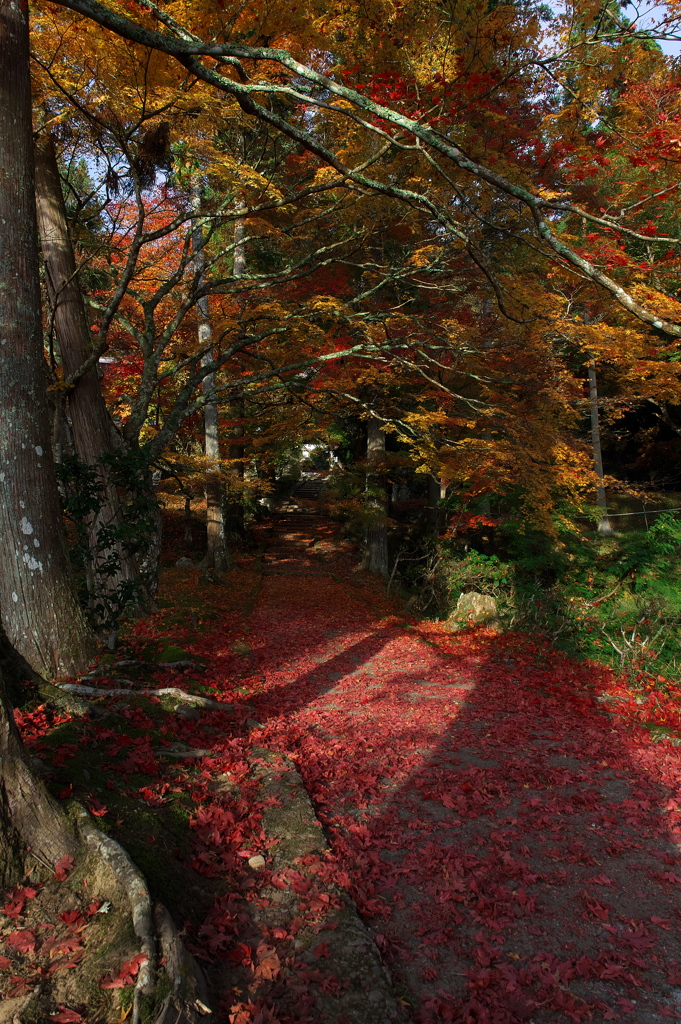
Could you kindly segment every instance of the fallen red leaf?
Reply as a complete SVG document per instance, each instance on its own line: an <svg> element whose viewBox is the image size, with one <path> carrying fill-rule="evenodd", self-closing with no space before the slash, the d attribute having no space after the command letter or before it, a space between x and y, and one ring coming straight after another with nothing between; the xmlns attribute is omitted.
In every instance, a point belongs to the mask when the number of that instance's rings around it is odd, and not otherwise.
<svg viewBox="0 0 681 1024"><path fill-rule="evenodd" d="M57 880L61 881L65 880L73 867L74 861L72 857L68 855L64 855L54 866L54 876Z"/></svg>
<svg viewBox="0 0 681 1024"><path fill-rule="evenodd" d="M26 929L12 932L5 937L5 942L11 947L15 949L19 952L24 952L33 953L36 946L36 937L35 932L31 929Z"/></svg>
<svg viewBox="0 0 681 1024"><path fill-rule="evenodd" d="M60 1005L58 1014L50 1014L49 1020L58 1024L80 1024L85 1021L81 1014Z"/></svg>
<svg viewBox="0 0 681 1024"><path fill-rule="evenodd" d="M148 957L143 953L138 954L129 961L123 962L119 973L116 977L106 976L100 982L100 987L104 989L116 989L123 988L134 983L141 965L147 962Z"/></svg>

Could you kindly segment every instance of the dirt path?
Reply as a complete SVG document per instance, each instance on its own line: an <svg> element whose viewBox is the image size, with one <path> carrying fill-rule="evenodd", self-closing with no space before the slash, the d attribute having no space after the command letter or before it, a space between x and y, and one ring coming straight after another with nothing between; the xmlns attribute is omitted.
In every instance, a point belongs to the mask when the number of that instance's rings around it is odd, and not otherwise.
<svg viewBox="0 0 681 1024"><path fill-rule="evenodd" d="M630 1020L645 1024L681 1018L681 856L681 754L668 742L653 743L646 729L630 726L604 711L602 670L573 663L521 636L480 633L450 639L436 629L411 628L370 608L377 592L352 572L348 551L335 542L331 523L295 509L281 515L265 555L261 593L250 617L249 654L233 681L256 709L253 739L293 756L333 846L325 871L352 893L415 1020L512 1024L517 1021L549 1022Z"/></svg>

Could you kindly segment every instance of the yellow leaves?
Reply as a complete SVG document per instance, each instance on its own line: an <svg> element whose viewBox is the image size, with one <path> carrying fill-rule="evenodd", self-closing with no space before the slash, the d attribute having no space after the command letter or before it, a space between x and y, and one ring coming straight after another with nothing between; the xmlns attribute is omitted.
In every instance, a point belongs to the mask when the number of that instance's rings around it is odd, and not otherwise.
<svg viewBox="0 0 681 1024"><path fill-rule="evenodd" d="M276 320L280 319L285 320L288 315L288 311L280 301L272 300L273 301L264 302L254 307L251 313L252 319L256 320L261 318Z"/></svg>
<svg viewBox="0 0 681 1024"><path fill-rule="evenodd" d="M329 184L336 181L340 184L342 183L343 179L336 169L330 166L321 166L316 172L312 183L312 187L316 187Z"/></svg>
<svg viewBox="0 0 681 1024"><path fill-rule="evenodd" d="M640 283L634 285L629 289L633 297L652 312L664 319L677 323L681 322L681 304L672 297L663 293L646 283Z"/></svg>
<svg viewBox="0 0 681 1024"><path fill-rule="evenodd" d="M544 187L541 187L536 190L538 195L542 198L551 201L549 200L559 199L563 197L563 193L552 190Z"/></svg>
<svg viewBox="0 0 681 1024"><path fill-rule="evenodd" d="M314 312L321 314L327 317L340 318L345 318L350 316L352 312L345 302L340 299L333 296L322 295L314 298L309 304L309 309Z"/></svg>
<svg viewBox="0 0 681 1024"><path fill-rule="evenodd" d="M382 345L386 340L386 332L383 325L374 323L364 325L364 334L369 342L375 345Z"/></svg>
<svg viewBox="0 0 681 1024"><path fill-rule="evenodd" d="M428 266L436 259L440 256L442 251L440 245L427 245L417 250L411 254L407 261L408 264L420 269Z"/></svg>
<svg viewBox="0 0 681 1024"><path fill-rule="evenodd" d="M249 202L263 201L267 199L282 200L282 193L268 178L261 174L247 163L240 160L230 153L219 149L205 139L198 138L193 144L192 151L195 156L200 154L204 164L204 171L216 187L226 187L236 195Z"/></svg>

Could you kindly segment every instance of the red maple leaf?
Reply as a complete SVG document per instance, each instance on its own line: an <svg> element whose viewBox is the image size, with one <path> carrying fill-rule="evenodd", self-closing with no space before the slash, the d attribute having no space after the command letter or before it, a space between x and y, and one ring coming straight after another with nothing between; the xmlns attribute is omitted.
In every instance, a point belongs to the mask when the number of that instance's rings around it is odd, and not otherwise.
<svg viewBox="0 0 681 1024"><path fill-rule="evenodd" d="M73 867L74 861L72 857L68 855L64 855L54 866L54 876L57 880L61 881L65 880Z"/></svg>
<svg viewBox="0 0 681 1024"><path fill-rule="evenodd" d="M34 953L36 943L36 939L35 932L31 929L26 929L12 932L7 936L5 940L8 945L20 952Z"/></svg>
<svg viewBox="0 0 681 1024"><path fill-rule="evenodd" d="M137 975L142 964L147 962L148 958L146 954L140 953L128 961L123 962L119 974L115 977L105 976L100 982L100 987L104 989L116 989L123 988L134 983Z"/></svg>
<svg viewBox="0 0 681 1024"><path fill-rule="evenodd" d="M59 1004L59 1012L55 1014L50 1014L49 1020L58 1024L79 1024L84 1023L84 1019L80 1014L75 1011L65 1007Z"/></svg>

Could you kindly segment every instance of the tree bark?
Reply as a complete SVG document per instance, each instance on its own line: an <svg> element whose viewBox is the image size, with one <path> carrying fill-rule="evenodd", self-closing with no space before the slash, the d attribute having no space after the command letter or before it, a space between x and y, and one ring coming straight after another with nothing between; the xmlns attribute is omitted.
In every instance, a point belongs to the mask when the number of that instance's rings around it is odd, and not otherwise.
<svg viewBox="0 0 681 1024"><path fill-rule="evenodd" d="M205 397L204 414L204 436L205 454L213 468L207 468L205 490L207 517L206 553L204 563L206 567L223 571L229 566L229 556L226 542L224 516L224 488L219 472L221 453L219 431L219 413L216 395L216 382L214 372L203 378L203 392ZM200 360L204 366L213 361L212 330L208 296L202 296L197 303L199 349L207 349ZM200 219L194 219L192 239L194 251L194 264L199 276L199 285L203 285L205 265L204 236ZM201 189L197 184L193 190L193 207L198 213L201 203Z"/></svg>
<svg viewBox="0 0 681 1024"><path fill-rule="evenodd" d="M117 597L136 589L140 590L139 569L134 558L120 542L106 543L102 531L121 526L124 522L121 498L110 468L101 459L118 440L100 388L97 366L93 366L79 377L67 396L74 444L79 460L87 466L95 467L101 494L101 508L90 516L87 525L87 565L88 587L91 597L117 603ZM52 324L55 331L65 377L77 374L92 352L91 337L67 224L66 213L53 139L47 134L40 135L35 143L36 199L38 223ZM134 588L125 588L131 582Z"/></svg>
<svg viewBox="0 0 681 1024"><path fill-rule="evenodd" d="M245 539L244 497L243 481L244 477L244 445L242 440L244 436L245 402L242 398L232 401L229 405L230 418L235 421L231 431L228 453L231 466L239 482L228 496L227 509L227 531L231 540L238 542ZM244 219L240 218L235 221L234 234L233 278L238 279L245 275L247 268L245 248L243 241L246 231Z"/></svg>
<svg viewBox="0 0 681 1024"><path fill-rule="evenodd" d="M428 478L428 491L429 521L436 535L442 534L444 527L444 513L437 503L446 497L446 486L442 484L441 480L429 473Z"/></svg>
<svg viewBox="0 0 681 1024"><path fill-rule="evenodd" d="M604 476L601 447L596 370L595 358L591 356L588 366L588 371L590 395L591 430L594 467L597 478L597 504L601 512L601 518L598 527L598 533L604 536L614 536L615 532L610 524L607 512L607 503L604 482Z"/></svg>
<svg viewBox="0 0 681 1024"><path fill-rule="evenodd" d="M365 530L365 550L364 567L370 572L383 577L388 577L388 554L386 517L387 507L385 487L383 479L376 467L385 456L385 432L380 428L379 423L373 416L367 422L367 463L366 486L366 505L369 518L369 522Z"/></svg>
<svg viewBox="0 0 681 1024"><path fill-rule="evenodd" d="M35 202L29 61L28 5L0 0L0 147L3 157L0 168L0 361L0 606L6 633L15 648L38 673L46 677L81 672L94 657L96 642L85 622L74 591L61 524L61 511L50 445L51 441L43 350Z"/></svg>
<svg viewBox="0 0 681 1024"><path fill-rule="evenodd" d="M75 855L78 844L57 804L31 769L26 760L26 753L14 721L12 708L6 694L3 675L0 671L0 889L16 884L23 877L28 850L35 860L51 868L64 855Z"/></svg>

